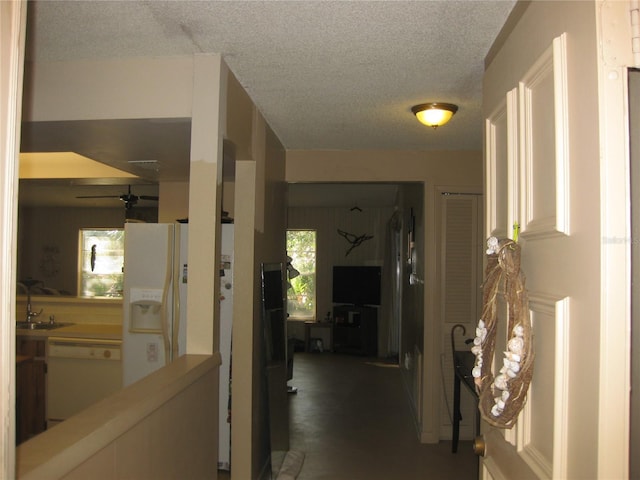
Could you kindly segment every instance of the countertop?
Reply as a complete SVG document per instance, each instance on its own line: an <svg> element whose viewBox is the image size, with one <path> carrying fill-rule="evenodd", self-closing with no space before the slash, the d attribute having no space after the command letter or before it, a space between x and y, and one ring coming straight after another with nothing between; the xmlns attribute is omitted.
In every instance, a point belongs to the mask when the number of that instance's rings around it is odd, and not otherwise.
<svg viewBox="0 0 640 480"><path fill-rule="evenodd" d="M115 324L104 324L78 323L51 330L40 330L16 329L16 336L22 336L46 338L51 337L71 337L84 338L107 339L122 340L122 326Z"/></svg>

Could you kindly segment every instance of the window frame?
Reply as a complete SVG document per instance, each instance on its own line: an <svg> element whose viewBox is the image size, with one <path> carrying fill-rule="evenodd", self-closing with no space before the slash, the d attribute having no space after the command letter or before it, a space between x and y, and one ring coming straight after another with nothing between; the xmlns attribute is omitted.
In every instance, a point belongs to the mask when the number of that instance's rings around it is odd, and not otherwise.
<svg viewBox="0 0 640 480"><path fill-rule="evenodd" d="M78 249L77 286L78 296L84 298L122 298L122 288L117 288L118 285L122 286L124 281L124 239L125 237L124 228L116 227L83 227L78 229ZM86 262L91 260L91 248L84 241L88 239L84 232L120 232L120 248L109 250L121 253L118 255L108 255L117 257L115 261L120 263L120 272L115 267L104 273L92 273L86 269ZM100 285L104 285L106 281L112 281L111 287L102 291L103 294L87 294L96 291L85 288L85 284L87 276L94 277ZM101 257L95 256L96 264ZM116 286L115 290L112 289Z"/></svg>

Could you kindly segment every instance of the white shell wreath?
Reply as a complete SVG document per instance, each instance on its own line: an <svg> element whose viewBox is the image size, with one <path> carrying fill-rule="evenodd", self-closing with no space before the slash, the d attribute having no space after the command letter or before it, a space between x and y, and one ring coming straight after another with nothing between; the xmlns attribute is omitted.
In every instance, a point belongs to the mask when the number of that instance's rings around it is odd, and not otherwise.
<svg viewBox="0 0 640 480"><path fill-rule="evenodd" d="M477 325L472 351L476 358L472 373L479 397L479 408L483 419L492 425L501 428L511 428L517 420L518 415L523 408L533 372L533 364L534 356L531 325L524 276L520 270L520 246L512 240L499 240L492 236L488 241L488 262L485 273L482 316ZM495 377L492 371L498 318L497 311L497 300L500 285L504 285L504 296L508 310L507 329L510 335L501 365L495 367L500 369Z"/></svg>

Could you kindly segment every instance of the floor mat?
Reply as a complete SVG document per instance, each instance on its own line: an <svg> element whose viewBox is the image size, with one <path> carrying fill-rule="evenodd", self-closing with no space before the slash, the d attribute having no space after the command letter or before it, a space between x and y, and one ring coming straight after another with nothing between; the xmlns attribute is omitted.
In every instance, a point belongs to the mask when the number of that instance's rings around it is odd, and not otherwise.
<svg viewBox="0 0 640 480"><path fill-rule="evenodd" d="M397 368L400 366L396 363L389 363L377 361L367 361L369 362L365 362L365 364L370 365L381 367L393 368Z"/></svg>
<svg viewBox="0 0 640 480"><path fill-rule="evenodd" d="M283 461L276 480L292 480L296 479L302 468L305 456L304 452L293 450L287 452Z"/></svg>

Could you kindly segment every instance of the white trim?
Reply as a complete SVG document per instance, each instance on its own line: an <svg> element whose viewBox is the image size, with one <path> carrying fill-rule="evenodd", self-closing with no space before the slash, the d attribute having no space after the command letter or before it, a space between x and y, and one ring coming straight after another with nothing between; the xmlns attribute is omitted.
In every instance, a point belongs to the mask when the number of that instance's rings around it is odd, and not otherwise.
<svg viewBox="0 0 640 480"><path fill-rule="evenodd" d="M508 191L507 232L508 238L514 240L514 231L513 227L516 222L520 222L519 215L521 207L520 188L520 183L518 180L520 176L520 164L518 160L519 145L518 124L519 113L518 96L518 90L517 87L506 93L507 111L507 143L508 155L507 159Z"/></svg>
<svg viewBox="0 0 640 480"><path fill-rule="evenodd" d="M14 478L15 472L15 322L9 320L16 318L15 304L16 292L16 240L18 189L18 164L25 40L27 8L27 2L0 2L0 126L5 125L0 132L0 191L2 195L2 205L0 209L0 255L2 255L2 268L0 272L0 304L2 321L0 325L0 361L2 389L3 393L0 397L0 428L2 432L2 448L0 452L0 478Z"/></svg>
<svg viewBox="0 0 640 480"><path fill-rule="evenodd" d="M627 66L633 61L630 45L629 4L625 2L606 1L598 0L596 17L600 52L598 56L598 71L600 143L600 213L601 295L600 318L599 371L597 476L601 478L627 478L629 473L629 451L630 331L630 292L631 285L630 268L630 241L610 241L614 239L631 239L630 220L628 105Z"/></svg>
<svg viewBox="0 0 640 480"><path fill-rule="evenodd" d="M640 65L640 0L630 0L630 15L632 32L632 36L631 41L632 41L633 61L632 65L636 67Z"/></svg>
<svg viewBox="0 0 640 480"><path fill-rule="evenodd" d="M569 153L568 86L567 74L568 69L567 54L567 33L563 34L553 40L554 97L555 123L556 179L556 230L566 235L570 235L570 205L569 162L570 157Z"/></svg>
<svg viewBox="0 0 640 480"><path fill-rule="evenodd" d="M556 320L555 341L555 352L556 364L554 383L554 429L553 462L554 469L552 478L568 478L568 447L569 409L570 345L570 301L569 296L555 302L555 316Z"/></svg>
<svg viewBox="0 0 640 480"><path fill-rule="evenodd" d="M2 447L0 451L0 478L14 478L15 473L15 317L17 198L19 145L26 23L26 2L6 2L2 1L0 7L0 124L3 128L0 132L0 195L2 199L0 210L0 219L2 226L0 233L0 250L2 269L0 269L0 342L0 361L2 370L0 387L3 393L0 397L0 428L2 432Z"/></svg>

